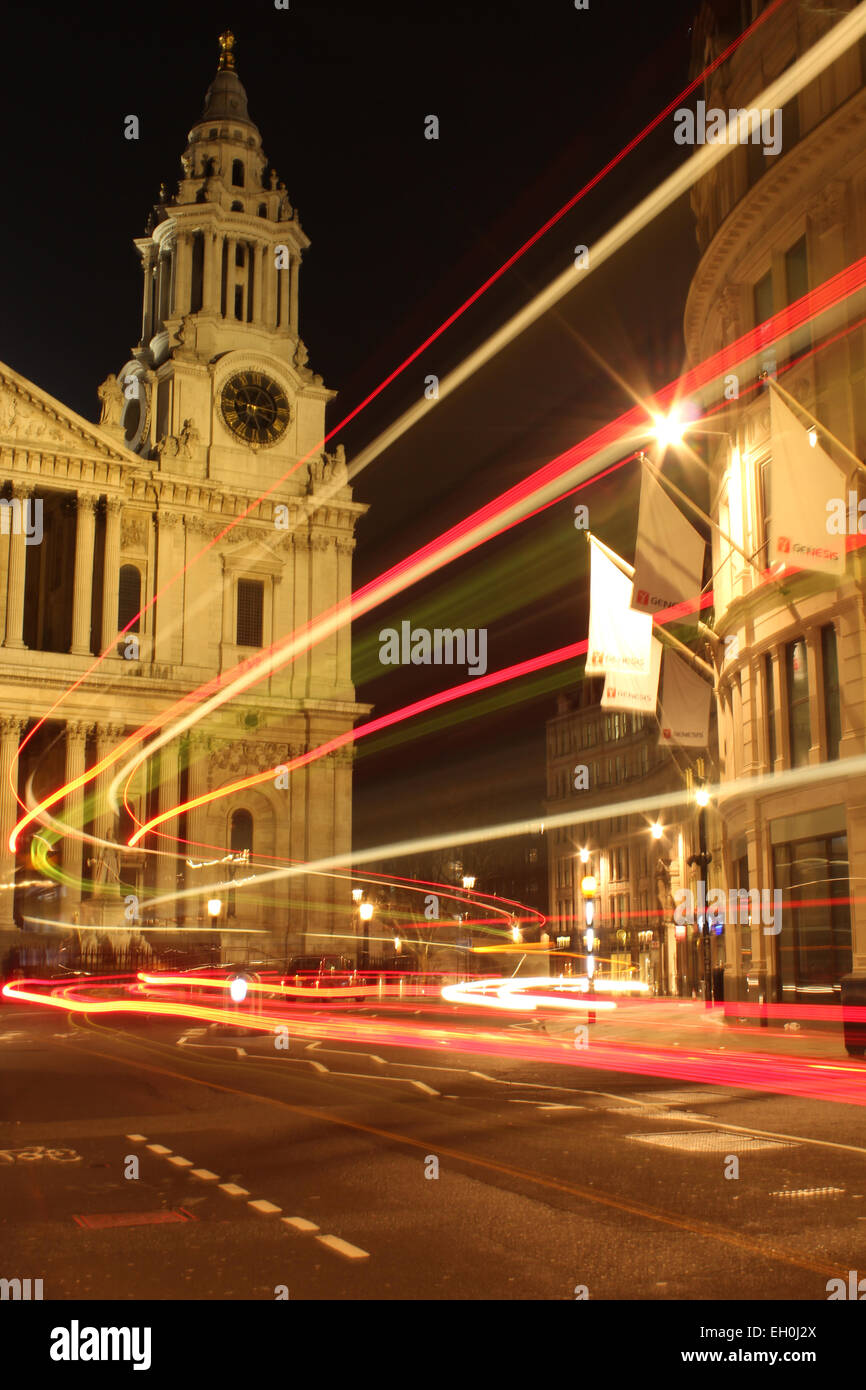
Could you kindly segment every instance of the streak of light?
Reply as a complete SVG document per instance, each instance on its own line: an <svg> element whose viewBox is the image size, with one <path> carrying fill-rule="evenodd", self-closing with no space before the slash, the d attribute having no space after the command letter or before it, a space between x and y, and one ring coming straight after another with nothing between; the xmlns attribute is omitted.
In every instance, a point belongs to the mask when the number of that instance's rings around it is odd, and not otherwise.
<svg viewBox="0 0 866 1390"><path fill-rule="evenodd" d="M551 228L608 174L696 89L762 24L786 1L773 0L759 15L641 131L629 142L509 258L371 392L290 468L170 578L123 628L121 634L130 630L187 571L237 525L256 510L264 499L279 489L291 475L356 417L394 381L434 342L455 322ZM19 747L17 756L62 702L84 682L116 646L114 641L53 704L26 735ZM326 504L336 489L332 487L317 492L312 500L316 507ZM13 774L10 768L10 784L16 800L20 802Z"/></svg>
<svg viewBox="0 0 866 1390"><path fill-rule="evenodd" d="M600 455L617 446L627 422L638 425L646 411L639 405L543 467L519 484L351 596L348 600L274 645L260 658L251 659L235 682L139 751L112 780L109 795L115 805L119 783L129 780L153 754L226 701L332 632L361 612L369 611L391 595L441 567L450 560L526 519L540 496L545 496L545 507L562 496L562 475L592 467L594 445L603 440L611 441L597 450ZM776 337L775 329L792 331L864 286L866 282L866 257L840 273L845 287L840 293L837 276L769 320L659 392L659 399L671 397L690 379L703 385L734 366L755 355L753 349ZM514 675L492 673L407 707L416 714L465 692L467 687L481 689ZM199 806L274 775L276 768L208 793L185 805ZM135 845L146 831L180 812L178 806L149 821L135 832L128 843ZM326 752L361 735L360 730L351 730L322 746ZM410 715L397 711L367 726L371 732ZM523 674L540 668L547 658L533 658L511 670ZM323 754L317 749L283 765L289 771ZM532 486L553 473L556 481L541 483L533 493ZM309 631L309 642L301 643L297 634ZM586 460L579 466L572 462L578 455ZM252 668L256 661L262 669L259 675ZM673 612L680 617L683 605Z"/></svg>
<svg viewBox="0 0 866 1390"><path fill-rule="evenodd" d="M645 412L642 406L633 408L532 474L344 600L251 659L187 695L125 740L94 766L46 798L19 821L10 834L9 845L14 852L22 830L72 790L87 784L180 710L192 706L193 711L143 749L113 779L108 795L115 806L118 784L152 754L207 715L354 618L521 521L539 507L560 498L564 488L592 478L620 446L624 432L640 428ZM866 283L866 256L723 349L656 394L657 403L663 407L680 391L693 393L763 351L768 340L789 333L841 303ZM196 704L214 689L217 693ZM862 6L866 28L866 2Z"/></svg>

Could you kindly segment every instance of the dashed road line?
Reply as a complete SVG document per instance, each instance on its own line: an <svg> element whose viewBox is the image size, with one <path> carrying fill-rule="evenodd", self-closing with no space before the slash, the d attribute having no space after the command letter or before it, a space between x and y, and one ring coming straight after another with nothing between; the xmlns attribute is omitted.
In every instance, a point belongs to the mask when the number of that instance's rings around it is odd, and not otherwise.
<svg viewBox="0 0 866 1390"><path fill-rule="evenodd" d="M219 1189L228 1195L234 1197L249 1197L249 1190L231 1182L219 1184Z"/></svg>
<svg viewBox="0 0 866 1390"><path fill-rule="evenodd" d="M279 1214L282 1210L282 1208L265 1199L256 1199L248 1201L247 1205L262 1214Z"/></svg>
<svg viewBox="0 0 866 1390"><path fill-rule="evenodd" d="M319 1231L320 1227L314 1223L302 1217L282 1217L282 1223L304 1234L311 1234Z"/></svg>
<svg viewBox="0 0 866 1390"><path fill-rule="evenodd" d="M329 1234L315 1237L318 1243L352 1261L370 1259L370 1253L336 1236Z"/></svg>
<svg viewBox="0 0 866 1390"><path fill-rule="evenodd" d="M172 1153L171 1149L159 1144L148 1144L147 1146L148 1150L159 1156L165 1156Z"/></svg>
<svg viewBox="0 0 866 1390"><path fill-rule="evenodd" d="M191 1168L191 1175L204 1182L218 1181L219 1176L206 1168Z"/></svg>
<svg viewBox="0 0 866 1390"><path fill-rule="evenodd" d="M186 1158L175 1155L167 1156L167 1161L172 1165L183 1168L191 1168L193 1165L193 1161Z"/></svg>

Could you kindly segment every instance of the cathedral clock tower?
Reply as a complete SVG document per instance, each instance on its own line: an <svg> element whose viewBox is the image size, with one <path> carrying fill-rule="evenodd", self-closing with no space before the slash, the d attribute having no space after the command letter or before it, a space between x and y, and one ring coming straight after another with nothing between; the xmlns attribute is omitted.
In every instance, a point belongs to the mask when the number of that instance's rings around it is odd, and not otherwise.
<svg viewBox="0 0 866 1390"><path fill-rule="evenodd" d="M144 276L140 341L110 387L106 421L142 466L131 473L121 539L121 572L143 598L160 592L154 611L145 615L135 650L144 680L179 682L188 690L222 674L350 595L354 527L366 508L352 500L343 448L322 452L326 405L334 395L310 366L299 332L299 267L309 242L279 174L270 167L235 67L235 38L228 30L220 36L220 62L181 159L183 174L173 195L164 184L143 236L135 242ZM363 708L354 702L349 629L343 629L270 676L158 757L159 809L213 791L215 798L163 828L201 849L181 854L187 889L207 880L222 905L220 926L269 934L271 955L334 947L329 934L351 930L348 893L343 881L312 875L274 882L261 893L214 887L221 871L189 865L215 859L215 847L293 863L350 853L351 845L351 749L345 749L247 791L224 790L245 776L287 761L351 728ZM169 920L174 867L159 858L148 870ZM152 780L139 786L140 808L154 804ZM184 900L187 926L199 914ZM183 585L165 585L184 569Z"/></svg>

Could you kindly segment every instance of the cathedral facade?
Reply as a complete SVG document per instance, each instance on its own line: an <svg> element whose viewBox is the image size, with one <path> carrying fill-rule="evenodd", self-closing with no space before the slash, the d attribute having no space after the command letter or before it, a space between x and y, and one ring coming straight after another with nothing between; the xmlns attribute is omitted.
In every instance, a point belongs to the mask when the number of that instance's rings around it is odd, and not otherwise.
<svg viewBox="0 0 866 1390"><path fill-rule="evenodd" d="M222 35L220 63L182 157L183 176L172 196L164 184L143 236L135 241L144 277L140 339L127 362L100 385L101 420L94 426L0 362L0 438L5 486L0 516L0 946L7 948L24 931L99 930L123 925L188 938L208 928L262 956L316 949L350 918L348 888L342 880L303 874L256 883L252 864L267 872L305 861L348 854L351 848L351 747L221 797L228 784L284 763L351 729L364 708L355 703L348 625L311 646L205 717L190 723L186 716L237 667L350 596L355 525L366 508L353 500L342 448L323 453L326 404L335 396L311 368L299 331L299 274L308 241L277 172L270 169L234 65L233 36ZM109 789L120 764L79 785L71 785L132 733L177 707L178 730L111 799ZM71 786L51 825L25 835L16 854L7 841L24 805L63 786ZM213 793L202 802L125 849L136 824Z"/></svg>

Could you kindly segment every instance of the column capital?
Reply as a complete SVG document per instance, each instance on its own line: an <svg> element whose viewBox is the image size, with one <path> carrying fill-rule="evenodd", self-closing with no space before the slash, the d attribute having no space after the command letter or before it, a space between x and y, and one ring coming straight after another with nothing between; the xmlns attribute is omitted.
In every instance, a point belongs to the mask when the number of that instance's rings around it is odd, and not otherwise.
<svg viewBox="0 0 866 1390"><path fill-rule="evenodd" d="M22 500L26 499L32 495L36 486L36 480L31 480L13 480L12 485L12 491L13 497Z"/></svg>
<svg viewBox="0 0 866 1390"><path fill-rule="evenodd" d="M96 736L101 741L122 741L126 735L126 728L124 724L110 723L97 723L95 727Z"/></svg>
<svg viewBox="0 0 866 1390"><path fill-rule="evenodd" d="M94 513L99 500L99 494L86 491L77 491L75 495L76 507L79 512L89 513Z"/></svg>
<svg viewBox="0 0 866 1390"><path fill-rule="evenodd" d="M79 720L73 720L66 723L66 732L67 740L76 743L84 743L89 734L93 732L94 724Z"/></svg>
<svg viewBox="0 0 866 1390"><path fill-rule="evenodd" d="M26 719L13 715L4 715L0 717L0 734L5 739L12 737L17 742L22 731L28 722Z"/></svg>
<svg viewBox="0 0 866 1390"><path fill-rule="evenodd" d="M119 518L122 512L124 504L124 499L110 496L105 498L105 507L106 515Z"/></svg>

